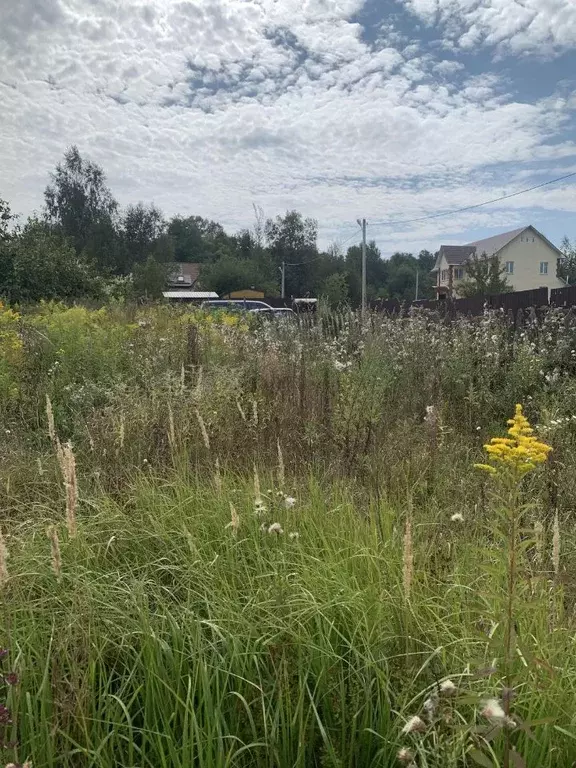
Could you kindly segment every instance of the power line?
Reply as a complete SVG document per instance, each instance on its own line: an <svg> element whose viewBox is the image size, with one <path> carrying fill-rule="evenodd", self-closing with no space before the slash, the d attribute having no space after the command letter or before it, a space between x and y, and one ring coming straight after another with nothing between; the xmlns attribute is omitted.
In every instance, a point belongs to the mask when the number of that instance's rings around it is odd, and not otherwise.
<svg viewBox="0 0 576 768"><path fill-rule="evenodd" d="M576 176L576 171L568 174L516 192L476 204L467 206L453 210L440 212L426 216L409 219L381 221L382 222L370 222L370 226L379 226L402 225L409 223L414 223L456 214L462 212L476 209L491 204L512 198Z"/></svg>

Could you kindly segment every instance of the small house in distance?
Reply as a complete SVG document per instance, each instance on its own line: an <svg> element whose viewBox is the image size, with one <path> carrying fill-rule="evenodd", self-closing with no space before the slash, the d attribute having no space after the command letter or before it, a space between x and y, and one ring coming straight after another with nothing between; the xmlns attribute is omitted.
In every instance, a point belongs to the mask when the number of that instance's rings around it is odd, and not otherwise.
<svg viewBox="0 0 576 768"><path fill-rule="evenodd" d="M199 278L201 265L197 263L192 263L176 262L170 265L167 281L167 289L190 289L197 287L197 283Z"/></svg>
<svg viewBox="0 0 576 768"><path fill-rule="evenodd" d="M436 297L458 297L458 284L466 277L466 262L473 257L492 257L496 255L504 269L506 279L514 291L530 290L545 287L549 289L564 287L565 283L557 276L557 265L563 254L546 237L531 225L463 245L441 245L433 271L436 276Z"/></svg>

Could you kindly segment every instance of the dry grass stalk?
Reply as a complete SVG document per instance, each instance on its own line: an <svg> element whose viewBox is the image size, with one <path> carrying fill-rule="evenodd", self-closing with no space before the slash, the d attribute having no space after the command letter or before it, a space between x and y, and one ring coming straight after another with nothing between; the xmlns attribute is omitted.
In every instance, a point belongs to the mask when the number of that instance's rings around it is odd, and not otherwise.
<svg viewBox="0 0 576 768"><path fill-rule="evenodd" d="M278 481L281 488L285 485L285 468L282 450L279 439L277 439L278 466Z"/></svg>
<svg viewBox="0 0 576 768"><path fill-rule="evenodd" d="M62 450L63 458L63 468L64 480L66 491L66 517L68 533L71 539L76 536L77 530L76 511L78 496L75 459L71 443L67 442Z"/></svg>
<svg viewBox="0 0 576 768"><path fill-rule="evenodd" d="M560 567L560 556L561 542L558 512L556 511L554 519L552 546L552 561L556 579L559 575Z"/></svg>
<svg viewBox="0 0 576 768"><path fill-rule="evenodd" d="M59 465L64 477L64 459L63 452L60 441L56 431L54 416L52 405L49 395L47 393L46 398L46 410L49 436L53 445Z"/></svg>
<svg viewBox="0 0 576 768"><path fill-rule="evenodd" d="M180 384L180 388L182 394L185 390L185 387L186 371L184 363L182 363L181 365Z"/></svg>
<svg viewBox="0 0 576 768"><path fill-rule="evenodd" d="M261 500L261 490L259 477L256 465L254 465L254 492L255 502L258 504Z"/></svg>
<svg viewBox="0 0 576 768"><path fill-rule="evenodd" d="M168 437L170 446L172 450L175 450L177 446L176 442L176 438L174 416L171 404L168 402Z"/></svg>
<svg viewBox="0 0 576 768"><path fill-rule="evenodd" d="M222 486L222 481L220 469L220 464L217 456L215 460L214 479L214 483L218 496L222 496L223 489Z"/></svg>
<svg viewBox="0 0 576 768"><path fill-rule="evenodd" d="M541 565L543 561L544 548L545 544L545 534L544 527L541 521L536 521L534 525L535 559L535 562L539 565Z"/></svg>
<svg viewBox="0 0 576 768"><path fill-rule="evenodd" d="M198 409L195 409L196 417L201 431L202 437L206 450L210 451L210 441L208 433L206 428L205 423Z"/></svg>
<svg viewBox="0 0 576 768"><path fill-rule="evenodd" d="M236 402L238 410L243 421L246 422L247 420L246 414L241 404L240 400L237 400Z"/></svg>
<svg viewBox="0 0 576 768"><path fill-rule="evenodd" d="M257 427L259 423L259 419L257 402L254 398L252 401L253 420L254 426L256 426Z"/></svg>
<svg viewBox="0 0 576 768"><path fill-rule="evenodd" d="M8 552L2 530L0 526L0 590L4 587L8 580L8 570L7 566Z"/></svg>
<svg viewBox="0 0 576 768"><path fill-rule="evenodd" d="M121 451L124 448L125 436L125 415L122 411L120 415L119 436L119 447Z"/></svg>
<svg viewBox="0 0 576 768"><path fill-rule="evenodd" d="M410 600L413 575L413 547L411 514L409 513L406 519L405 530L403 542L403 583L404 595L406 600Z"/></svg>
<svg viewBox="0 0 576 768"><path fill-rule="evenodd" d="M52 570L58 579L61 575L62 565L59 538L57 530L54 525L50 525L47 529L47 535L50 541L51 547L51 560Z"/></svg>
<svg viewBox="0 0 576 768"><path fill-rule="evenodd" d="M230 522L227 524L226 528L230 528L234 536L237 536L237 533L240 526L240 519L238 514L234 506L230 501L231 518Z"/></svg>
<svg viewBox="0 0 576 768"><path fill-rule="evenodd" d="M194 398L196 403L200 402L203 386L203 369L201 365L198 369L197 376L196 384L194 392Z"/></svg>

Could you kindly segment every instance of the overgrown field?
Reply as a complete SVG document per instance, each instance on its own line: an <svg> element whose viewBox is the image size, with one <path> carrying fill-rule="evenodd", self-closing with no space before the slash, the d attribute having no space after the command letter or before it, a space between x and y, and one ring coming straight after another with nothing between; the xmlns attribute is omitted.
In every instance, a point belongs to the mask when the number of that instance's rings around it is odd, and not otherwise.
<svg viewBox="0 0 576 768"><path fill-rule="evenodd" d="M245 768L369 768L408 765L424 768L483 766L569 768L576 759L576 517L576 318L556 311L517 324L497 314L445 323L424 312L403 320L374 315L362 326L354 314L321 315L312 321L260 324L233 316L210 316L166 307L89 309L46 305L22 314L0 308L0 646L6 649L0 681L0 764L32 762L35 768L176 768L234 766ZM505 435L518 402L535 429L536 443L518 414L510 438L488 453L482 448L492 437Z"/></svg>

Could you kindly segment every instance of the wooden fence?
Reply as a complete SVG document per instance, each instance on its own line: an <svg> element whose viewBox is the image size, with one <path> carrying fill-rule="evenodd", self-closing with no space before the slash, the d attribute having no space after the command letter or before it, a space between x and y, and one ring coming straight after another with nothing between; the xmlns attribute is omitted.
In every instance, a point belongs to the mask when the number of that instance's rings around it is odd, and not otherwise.
<svg viewBox="0 0 576 768"><path fill-rule="evenodd" d="M549 300L548 289L544 288L494 295L454 299L424 300L402 303L397 300L379 300L371 303L371 309L389 314L406 315L411 308L422 308L436 311L446 316L465 315L481 315L485 309L497 309L515 314L520 310L553 306L561 306L566 307L576 305L576 286L567 288L553 289Z"/></svg>

